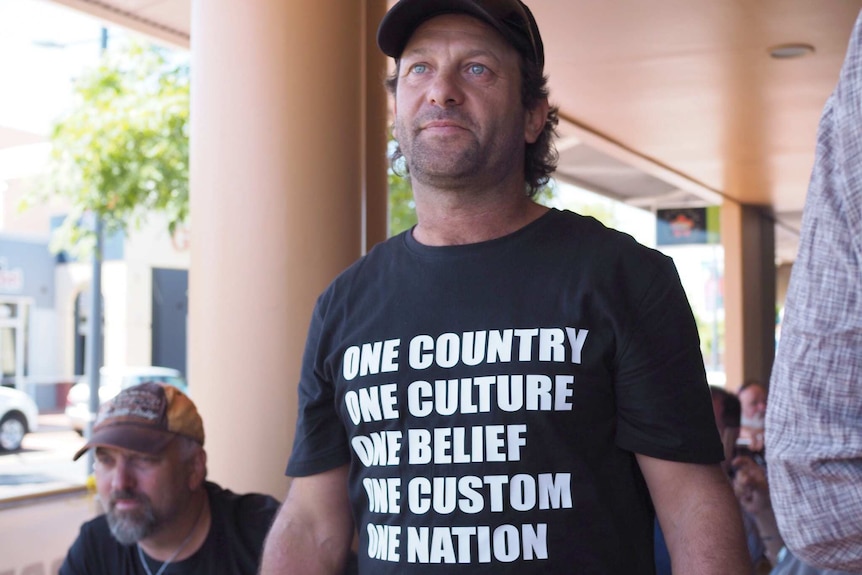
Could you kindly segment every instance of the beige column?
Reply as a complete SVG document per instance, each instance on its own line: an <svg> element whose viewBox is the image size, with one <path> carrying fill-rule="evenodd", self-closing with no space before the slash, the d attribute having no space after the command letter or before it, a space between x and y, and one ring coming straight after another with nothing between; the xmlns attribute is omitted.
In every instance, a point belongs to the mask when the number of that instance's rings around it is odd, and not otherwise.
<svg viewBox="0 0 862 575"><path fill-rule="evenodd" d="M385 194L378 189L385 127L365 120L367 108L385 108L378 64L366 59L367 35L376 30L376 23L366 24L367 14L379 10L383 0L192 0L191 215L191 250L189 336L189 375L191 392L204 417L210 478L237 491L265 491L282 498L287 485L284 468L292 443L296 409L296 388L307 327L315 299L330 280L359 256L363 249L363 200Z"/></svg>
<svg viewBox="0 0 862 575"><path fill-rule="evenodd" d="M724 202L721 212L721 233L725 254L724 298L725 304L725 349L724 360L728 389L735 390L747 379L757 379L768 385L774 354L776 283L774 223L759 207Z"/></svg>
<svg viewBox="0 0 862 575"><path fill-rule="evenodd" d="M388 234L388 212L387 145L389 129L388 104L386 92L382 87L386 74L387 57L382 54L376 44L376 34L377 28L387 9L387 0L367 0L362 3L367 5L366 13L365 54L363 76L365 83L363 87L364 102L363 129L364 136L363 165L365 170L363 179L364 237L363 254L377 243L384 241Z"/></svg>

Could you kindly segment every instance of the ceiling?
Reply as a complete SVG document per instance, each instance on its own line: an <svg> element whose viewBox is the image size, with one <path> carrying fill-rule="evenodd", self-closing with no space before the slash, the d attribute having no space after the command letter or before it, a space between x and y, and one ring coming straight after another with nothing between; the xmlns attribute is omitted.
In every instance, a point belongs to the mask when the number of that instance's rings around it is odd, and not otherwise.
<svg viewBox="0 0 862 575"><path fill-rule="evenodd" d="M837 78L854 21L862 6L862 0L528 0L543 35L552 100L560 107L562 119L558 178L645 208L716 204L727 200L761 207L776 220L777 260L793 261L807 185L812 164L818 119ZM189 47L190 0L53 0L65 5L147 34L174 45ZM798 59L774 59L769 56L770 47L799 42L813 46L814 53Z"/></svg>

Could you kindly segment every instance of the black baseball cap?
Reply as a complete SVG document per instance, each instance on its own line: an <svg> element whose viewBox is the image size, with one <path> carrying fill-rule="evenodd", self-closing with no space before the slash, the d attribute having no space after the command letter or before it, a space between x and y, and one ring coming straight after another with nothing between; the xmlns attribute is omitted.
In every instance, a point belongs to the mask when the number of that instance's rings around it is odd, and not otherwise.
<svg viewBox="0 0 862 575"><path fill-rule="evenodd" d="M536 22L529 8L519 0L399 0L386 14L382 20L378 29L377 38L378 45L383 53L396 59L400 58L404 48L417 27L427 20L440 15L454 13L461 13L472 16L490 25L500 33L526 58L542 69L544 65L544 48Z"/></svg>

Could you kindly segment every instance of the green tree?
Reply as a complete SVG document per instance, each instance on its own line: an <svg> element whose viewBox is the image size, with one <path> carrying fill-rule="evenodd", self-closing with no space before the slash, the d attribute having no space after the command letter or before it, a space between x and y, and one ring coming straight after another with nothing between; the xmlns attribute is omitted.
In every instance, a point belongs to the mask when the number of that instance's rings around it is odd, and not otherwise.
<svg viewBox="0 0 862 575"><path fill-rule="evenodd" d="M48 185L26 201L30 203L54 194L68 199L71 207L65 222L55 233L52 247L82 253L92 245L92 228L87 223L87 214L97 214L101 219L106 233L136 229L154 212L164 214L171 232L186 221L189 215L188 172L189 67L173 62L166 51L137 44L131 44L106 54L99 66L81 76L74 85L75 102L71 110L54 124L51 137L52 149Z"/></svg>

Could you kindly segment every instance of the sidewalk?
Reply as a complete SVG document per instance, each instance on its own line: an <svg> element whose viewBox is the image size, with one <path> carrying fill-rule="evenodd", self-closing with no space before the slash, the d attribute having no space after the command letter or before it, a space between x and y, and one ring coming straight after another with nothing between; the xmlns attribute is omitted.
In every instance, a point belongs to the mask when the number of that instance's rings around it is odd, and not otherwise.
<svg viewBox="0 0 862 575"><path fill-rule="evenodd" d="M98 514L100 507L95 497L84 490L74 493L64 493L56 492L50 496L32 497L20 500L17 504L5 507L0 504L0 531L3 535L0 556L0 575L29 575L33 574L56 575L69 547L77 535L81 525Z"/></svg>
<svg viewBox="0 0 862 575"><path fill-rule="evenodd" d="M72 430L64 414L39 414L39 431L26 435L20 451L11 453L0 452L0 531L3 535L0 556L0 575L56 574L60 564L83 522L95 516L101 510L96 497L85 488L87 458L73 462L72 457L85 441Z"/></svg>
<svg viewBox="0 0 862 575"><path fill-rule="evenodd" d="M23 499L61 492L85 491L86 469L86 457L74 463L72 457L85 441L72 430L64 414L39 414L39 431L26 435L21 450L17 452L0 454L0 509Z"/></svg>

